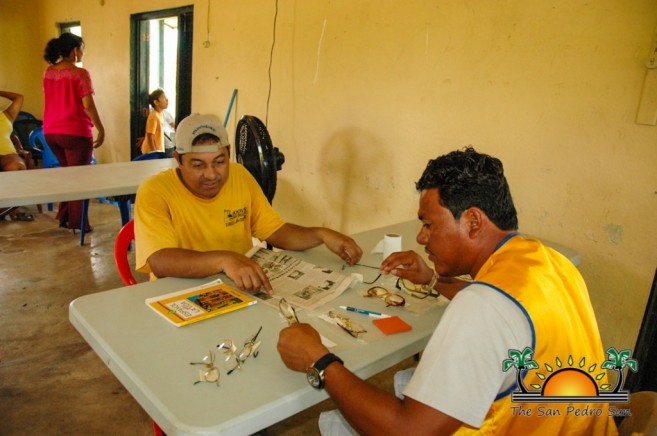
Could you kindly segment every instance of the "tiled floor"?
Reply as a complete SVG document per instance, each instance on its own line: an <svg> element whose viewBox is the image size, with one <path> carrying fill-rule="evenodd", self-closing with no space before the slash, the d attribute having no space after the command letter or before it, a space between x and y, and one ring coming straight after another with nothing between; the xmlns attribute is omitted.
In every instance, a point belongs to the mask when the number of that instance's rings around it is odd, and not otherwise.
<svg viewBox="0 0 657 436"><path fill-rule="evenodd" d="M90 208L90 219L95 231L87 235L85 247L79 247L79 235L59 228L52 211L38 214L35 207L31 209L36 217L34 222L0 221L0 392L0 435L76 435L81 434L152 435L152 421L90 348L68 321L68 304L79 296L123 286L115 270L113 258L113 242L120 225L119 210L114 206L93 201ZM317 434L317 418L320 411L333 408L328 400L267 429L268 435L302 435ZM372 378L372 382L388 390L392 390L392 376L396 370L414 364L411 358L399 365Z"/></svg>

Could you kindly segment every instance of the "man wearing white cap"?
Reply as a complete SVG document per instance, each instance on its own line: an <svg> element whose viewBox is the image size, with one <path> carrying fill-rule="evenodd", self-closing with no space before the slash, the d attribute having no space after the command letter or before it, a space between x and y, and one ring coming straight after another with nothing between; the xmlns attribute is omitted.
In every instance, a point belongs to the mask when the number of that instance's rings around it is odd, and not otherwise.
<svg viewBox="0 0 657 436"><path fill-rule="evenodd" d="M179 162L178 168L167 170L144 181L137 193L135 209L136 263L137 271L148 273L155 277L204 277L223 272L241 289L255 291L263 288L271 293L271 285L259 265L244 255L252 246L252 236L265 241L275 247L291 250L304 250L324 243L332 251L349 263L356 263L362 255L362 250L353 239L333 230L322 227L305 227L285 222L272 208L257 182L242 165L230 161L230 146L225 128L219 118L213 115L192 114L180 122L175 134L176 150L173 155Z"/></svg>

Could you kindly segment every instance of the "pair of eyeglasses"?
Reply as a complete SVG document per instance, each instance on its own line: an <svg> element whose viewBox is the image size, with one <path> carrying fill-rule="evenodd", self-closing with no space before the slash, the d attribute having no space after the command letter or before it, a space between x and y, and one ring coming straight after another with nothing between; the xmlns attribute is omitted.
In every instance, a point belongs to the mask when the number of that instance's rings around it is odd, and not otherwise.
<svg viewBox="0 0 657 436"><path fill-rule="evenodd" d="M227 356L225 360L227 363L231 358L235 358L236 365L226 373L229 375L237 369L242 369L242 366L251 354L255 359L259 353L260 341L256 342L258 336L262 329L262 325L257 332L245 341L241 350L237 353L237 347L231 338L226 340L217 346L218 349L223 350L223 353Z"/></svg>
<svg viewBox="0 0 657 436"><path fill-rule="evenodd" d="M298 317L295 310L293 306L288 303L285 298L281 298L279 302L279 311L281 314L287 321L289 325L293 323L298 323L299 321Z"/></svg>
<svg viewBox="0 0 657 436"><path fill-rule="evenodd" d="M367 330L361 325L348 317L332 311L328 311L328 316L333 319L335 319L337 325L354 338L358 338L359 335L367 332Z"/></svg>
<svg viewBox="0 0 657 436"><path fill-rule="evenodd" d="M434 289L439 277L439 274L434 274L430 282L421 285L417 285L413 283L408 280L401 278L397 279L395 287L406 292L412 296L416 298L423 299L429 297L429 296L435 298L439 297L440 293Z"/></svg>
<svg viewBox="0 0 657 436"><path fill-rule="evenodd" d="M214 366L215 356L214 352L211 349L208 354L209 355L204 356L201 362L190 362L190 365L204 365L206 370L199 370L199 380L193 383L195 385L202 382L216 383L217 386L219 386L219 382L220 374L219 370Z"/></svg>
<svg viewBox="0 0 657 436"><path fill-rule="evenodd" d="M405 306L405 301L404 297L398 294L392 293L386 289L380 286L376 286L369 289L364 297L375 297L383 299L387 306Z"/></svg>

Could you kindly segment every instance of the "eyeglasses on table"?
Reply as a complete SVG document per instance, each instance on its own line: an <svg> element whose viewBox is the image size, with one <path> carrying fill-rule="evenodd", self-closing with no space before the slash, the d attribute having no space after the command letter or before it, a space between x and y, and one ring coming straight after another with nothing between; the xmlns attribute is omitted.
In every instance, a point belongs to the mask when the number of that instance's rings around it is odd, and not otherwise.
<svg viewBox="0 0 657 436"><path fill-rule="evenodd" d="M354 338L358 338L362 334L368 331L360 324L354 321L350 318L346 316L340 314L333 311L329 311L328 314L330 318L334 319L337 325Z"/></svg>
<svg viewBox="0 0 657 436"><path fill-rule="evenodd" d="M385 288L380 286L375 286L368 289L365 297L374 297L378 298L383 299L387 306L405 306L405 298L398 294L393 293L389 291Z"/></svg>
<svg viewBox="0 0 657 436"><path fill-rule="evenodd" d="M204 365L206 370L199 370L199 380L193 383L195 385L202 382L216 383L217 386L219 386L220 373L218 368L214 365L215 359L215 354L211 349L206 356L204 356L201 362L190 362L190 365Z"/></svg>

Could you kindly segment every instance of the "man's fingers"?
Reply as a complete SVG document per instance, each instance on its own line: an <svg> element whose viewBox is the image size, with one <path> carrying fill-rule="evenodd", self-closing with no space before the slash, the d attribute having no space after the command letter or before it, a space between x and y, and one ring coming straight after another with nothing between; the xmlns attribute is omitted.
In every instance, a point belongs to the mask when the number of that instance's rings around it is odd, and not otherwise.
<svg viewBox="0 0 657 436"><path fill-rule="evenodd" d="M259 289L262 288L268 293L271 294L273 293L273 289L266 275L262 269L261 268L258 272L261 283L261 285Z"/></svg>

